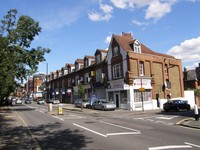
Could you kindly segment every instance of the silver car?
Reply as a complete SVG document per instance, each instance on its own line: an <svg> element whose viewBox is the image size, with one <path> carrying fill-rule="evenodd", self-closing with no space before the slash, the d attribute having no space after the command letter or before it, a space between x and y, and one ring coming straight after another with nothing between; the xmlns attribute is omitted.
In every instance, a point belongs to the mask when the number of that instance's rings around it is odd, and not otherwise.
<svg viewBox="0 0 200 150"><path fill-rule="evenodd" d="M92 109L109 110L115 110L116 109L116 105L113 103L109 102L104 99L96 99L93 104L92 107Z"/></svg>
<svg viewBox="0 0 200 150"><path fill-rule="evenodd" d="M82 99L84 100L79 99L77 100L76 100L74 104L75 104L75 107L81 107L83 105L84 108L86 108L88 104L89 105L90 104L90 100L88 99Z"/></svg>

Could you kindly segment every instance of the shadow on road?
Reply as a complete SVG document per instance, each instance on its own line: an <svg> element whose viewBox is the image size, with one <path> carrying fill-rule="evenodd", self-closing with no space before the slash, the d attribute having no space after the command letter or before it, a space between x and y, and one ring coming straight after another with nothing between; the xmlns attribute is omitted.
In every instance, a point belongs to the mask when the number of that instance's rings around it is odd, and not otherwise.
<svg viewBox="0 0 200 150"><path fill-rule="evenodd" d="M161 115L159 114L166 115L173 115L187 117L194 117L194 110L192 109L189 111L184 110L176 111L167 111L169 112L162 111L155 113L158 114Z"/></svg>
<svg viewBox="0 0 200 150"><path fill-rule="evenodd" d="M12 117L7 117L12 115L12 113L9 109L5 107L5 110L4 108L0 108L0 149L3 150L20 150L27 149L33 150L37 149L36 142L34 141L37 141L42 149L46 150L47 149L72 150L87 149L87 144L93 142L91 138L85 137L81 130L75 130L67 129L62 126L62 123L57 122L52 124L52 123L43 124L38 126L33 126L25 127L17 123L16 119ZM21 110L17 110L20 111L24 111L23 109Z"/></svg>

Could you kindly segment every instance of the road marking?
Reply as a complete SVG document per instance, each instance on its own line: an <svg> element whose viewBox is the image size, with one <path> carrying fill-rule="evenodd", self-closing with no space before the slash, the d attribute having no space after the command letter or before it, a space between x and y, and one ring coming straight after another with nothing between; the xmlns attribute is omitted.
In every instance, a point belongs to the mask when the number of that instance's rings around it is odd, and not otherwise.
<svg viewBox="0 0 200 150"><path fill-rule="evenodd" d="M59 117L51 115L53 116L51 117L53 117L62 121L63 121L65 120Z"/></svg>
<svg viewBox="0 0 200 150"><path fill-rule="evenodd" d="M171 145L167 146L153 147L149 148L149 150L160 150L171 149L175 149L188 148L192 148L192 146L188 145Z"/></svg>
<svg viewBox="0 0 200 150"><path fill-rule="evenodd" d="M200 148L200 145L193 144L188 142L184 142L185 144L190 145L194 147L196 147Z"/></svg>
<svg viewBox="0 0 200 150"><path fill-rule="evenodd" d="M27 130L29 134L31 137L31 138L34 142L36 146L36 148L37 150L41 150L41 148L37 140L37 139L31 131L30 129L22 117L16 112L14 112L20 119L23 123L25 128L27 128Z"/></svg>
<svg viewBox="0 0 200 150"><path fill-rule="evenodd" d="M90 129L82 126L75 123L72 124L74 125L84 129L99 135L105 137L107 137L107 135L105 135Z"/></svg>
<svg viewBox="0 0 200 150"><path fill-rule="evenodd" d="M105 124L106 124L117 127L125 129L130 130L135 132L135 134L139 134L142 133L138 130L126 127L115 124L109 123L110 122L99 121L101 122ZM129 131L129 133L130 133L130 132Z"/></svg>
<svg viewBox="0 0 200 150"><path fill-rule="evenodd" d="M167 116L169 117L163 116L159 117L156 117L157 119L170 120L177 117L179 116L170 116L172 117Z"/></svg>
<svg viewBox="0 0 200 150"><path fill-rule="evenodd" d="M76 126L77 126L86 130L94 133L104 137L112 136L119 135L123 135L134 134L138 134L142 133L138 130L137 130L130 128L114 124L108 122L100 121L102 123L106 124L120 128L124 128L123 129L134 131L132 132L125 132L115 133L111 133L103 134L98 132L85 127L77 124L75 123L72 124Z"/></svg>

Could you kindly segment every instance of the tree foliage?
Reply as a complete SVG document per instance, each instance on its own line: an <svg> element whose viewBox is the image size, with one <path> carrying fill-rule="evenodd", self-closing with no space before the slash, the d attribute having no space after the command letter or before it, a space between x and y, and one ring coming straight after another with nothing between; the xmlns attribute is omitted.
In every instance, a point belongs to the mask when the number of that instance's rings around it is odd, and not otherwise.
<svg viewBox="0 0 200 150"><path fill-rule="evenodd" d="M0 26L0 100L8 95L15 90L17 86L25 80L27 76L29 76L36 72L38 68L38 64L43 61L45 61L44 55L50 52L50 49L46 48L39 47L35 48L31 48L31 43L34 39L41 31L41 27L39 26L39 22L34 21L33 19L28 16L23 15L17 18L17 9L13 9L8 11L1 21Z"/></svg>

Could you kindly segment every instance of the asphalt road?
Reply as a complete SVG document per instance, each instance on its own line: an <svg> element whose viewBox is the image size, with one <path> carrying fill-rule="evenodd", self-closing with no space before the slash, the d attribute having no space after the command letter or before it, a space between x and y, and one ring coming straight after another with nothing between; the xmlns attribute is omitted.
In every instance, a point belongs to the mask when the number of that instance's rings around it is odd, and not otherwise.
<svg viewBox="0 0 200 150"><path fill-rule="evenodd" d="M161 112L143 113L134 114L127 111L127 113L123 113L112 111L104 111L106 112L96 110L79 112L80 111L67 111L63 109L63 115L57 115L56 111L49 113L46 105L38 105L34 103L33 104L21 105L10 107L16 119L14 126L18 125L17 131L15 134L23 134L23 138L21 138L21 149L41 149L45 150L49 149L52 150L56 149L71 150L77 150L81 149L88 150L148 150L175 149L180 149L184 150L193 149L195 150L200 149L200 145L199 141L200 137L200 130L196 130L188 128L184 128L176 125L177 121L181 120L185 116L175 113L166 114Z"/></svg>

